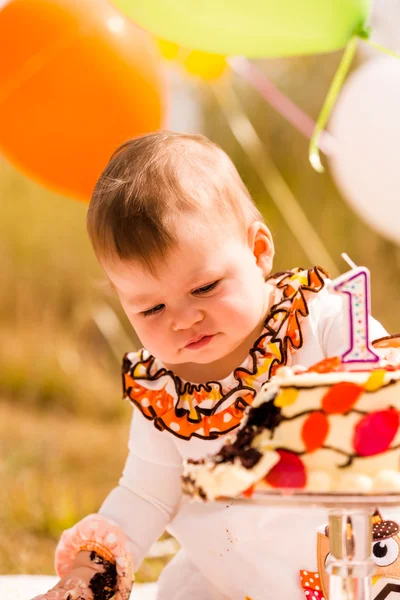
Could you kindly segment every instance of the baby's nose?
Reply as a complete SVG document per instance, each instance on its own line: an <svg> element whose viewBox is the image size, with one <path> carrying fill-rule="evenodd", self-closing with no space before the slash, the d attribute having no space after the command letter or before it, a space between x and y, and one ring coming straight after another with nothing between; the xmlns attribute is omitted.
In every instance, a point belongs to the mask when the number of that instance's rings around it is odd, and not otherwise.
<svg viewBox="0 0 400 600"><path fill-rule="evenodd" d="M204 319L204 314L199 310L195 310L191 309L178 312L173 321L172 327L174 331L186 330L191 328L195 325L200 322Z"/></svg>

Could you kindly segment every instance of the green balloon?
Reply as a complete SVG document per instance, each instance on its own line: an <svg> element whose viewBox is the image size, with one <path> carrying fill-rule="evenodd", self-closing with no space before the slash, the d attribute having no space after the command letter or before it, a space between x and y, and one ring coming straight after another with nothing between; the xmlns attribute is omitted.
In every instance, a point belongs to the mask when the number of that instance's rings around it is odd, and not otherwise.
<svg viewBox="0 0 400 600"><path fill-rule="evenodd" d="M345 46L353 36L363 30L370 11L371 0L114 0L115 4L136 23L158 36L188 48L226 55L243 55L249 57L284 56L334 51Z"/></svg>

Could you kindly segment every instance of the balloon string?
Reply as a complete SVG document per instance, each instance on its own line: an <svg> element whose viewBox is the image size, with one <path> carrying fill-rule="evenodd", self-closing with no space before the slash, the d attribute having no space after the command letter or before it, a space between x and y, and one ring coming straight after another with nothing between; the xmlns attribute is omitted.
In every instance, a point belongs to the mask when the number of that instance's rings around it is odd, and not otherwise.
<svg viewBox="0 0 400 600"><path fill-rule="evenodd" d="M241 77L248 83L280 114L302 134L309 139L311 138L315 127L315 123L312 118L308 115L276 87L264 73L253 63L243 57L233 57L228 59L228 63L234 72ZM320 148L325 154L330 155L333 151L333 140L331 135L326 130L321 134Z"/></svg>
<svg viewBox="0 0 400 600"><path fill-rule="evenodd" d="M342 87L345 78L349 70L350 66L355 54L358 40L358 36L354 36L347 45L342 58L331 85L321 111L317 120L315 128L310 142L309 151L309 159L314 169L320 173L324 172L319 153L319 143L321 134L327 123L333 107L339 93Z"/></svg>
<svg viewBox="0 0 400 600"><path fill-rule="evenodd" d="M368 38L362 38L364 42L384 53L397 59L400 59L400 55L391 50L372 41Z"/></svg>
<svg viewBox="0 0 400 600"><path fill-rule="evenodd" d="M293 236L297 241L310 262L314 264L323 264L333 277L337 277L340 271L330 256L322 240L307 217L298 201L281 174L242 107L240 102L232 87L226 82L221 81L208 87L214 92L220 111L224 116L234 137L243 150L262 183L265 189L277 208Z"/></svg>

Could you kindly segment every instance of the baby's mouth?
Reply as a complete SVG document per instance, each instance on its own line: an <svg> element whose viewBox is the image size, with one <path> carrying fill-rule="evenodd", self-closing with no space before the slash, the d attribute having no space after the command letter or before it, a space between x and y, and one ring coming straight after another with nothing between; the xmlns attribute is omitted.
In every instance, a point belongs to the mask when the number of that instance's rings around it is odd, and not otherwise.
<svg viewBox="0 0 400 600"><path fill-rule="evenodd" d="M190 349L196 349L204 346L210 342L214 336L215 335L201 335L203 336L199 336L193 340L190 341L185 347L185 348Z"/></svg>

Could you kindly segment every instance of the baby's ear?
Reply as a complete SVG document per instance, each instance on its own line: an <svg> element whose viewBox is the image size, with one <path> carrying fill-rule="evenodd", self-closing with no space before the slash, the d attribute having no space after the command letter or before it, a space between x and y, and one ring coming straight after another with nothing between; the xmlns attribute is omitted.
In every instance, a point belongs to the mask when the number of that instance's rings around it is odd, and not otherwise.
<svg viewBox="0 0 400 600"><path fill-rule="evenodd" d="M257 264L261 269L264 276L270 275L272 268L274 253L274 245L271 233L267 226L260 221L255 221L249 226L248 233L248 240L249 246L255 256Z"/></svg>

